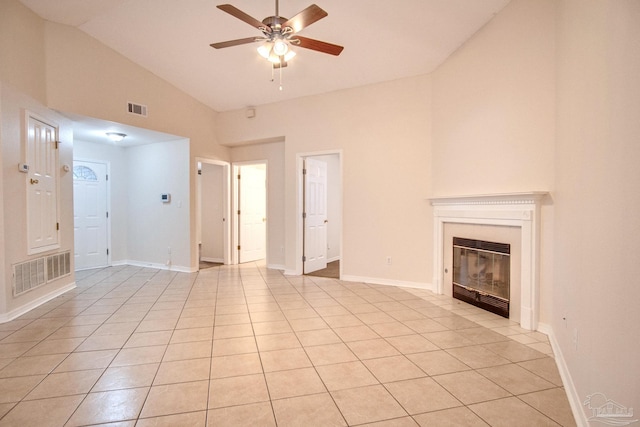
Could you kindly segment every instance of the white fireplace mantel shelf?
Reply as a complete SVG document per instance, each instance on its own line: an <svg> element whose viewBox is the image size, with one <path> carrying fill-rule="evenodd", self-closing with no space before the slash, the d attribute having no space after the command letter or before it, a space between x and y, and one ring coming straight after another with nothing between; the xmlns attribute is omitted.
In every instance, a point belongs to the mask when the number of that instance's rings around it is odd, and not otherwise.
<svg viewBox="0 0 640 427"><path fill-rule="evenodd" d="M434 208L434 275L433 282L439 295L444 293L444 232L445 224L454 223L518 227L521 232L521 263L520 326L525 329L537 330L539 315L539 259L540 225L540 206L542 201L549 193L544 191L478 195L433 197L429 199Z"/></svg>

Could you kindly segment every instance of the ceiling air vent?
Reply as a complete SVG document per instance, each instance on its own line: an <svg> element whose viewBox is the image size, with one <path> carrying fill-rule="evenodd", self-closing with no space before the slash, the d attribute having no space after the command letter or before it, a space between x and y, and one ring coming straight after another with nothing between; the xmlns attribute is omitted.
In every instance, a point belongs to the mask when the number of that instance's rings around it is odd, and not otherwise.
<svg viewBox="0 0 640 427"><path fill-rule="evenodd" d="M130 102L128 102L128 112L131 114L147 117L147 106Z"/></svg>

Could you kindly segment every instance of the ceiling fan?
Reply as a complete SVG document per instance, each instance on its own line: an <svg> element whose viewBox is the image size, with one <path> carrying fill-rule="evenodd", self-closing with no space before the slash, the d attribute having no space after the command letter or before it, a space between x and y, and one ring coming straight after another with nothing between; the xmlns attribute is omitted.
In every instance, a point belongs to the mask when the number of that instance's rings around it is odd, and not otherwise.
<svg viewBox="0 0 640 427"><path fill-rule="evenodd" d="M267 17L260 21L229 4L217 5L219 9L256 28L262 32L263 36L259 37L251 37L210 44L210 46L216 49L224 48L256 42L264 42L258 49L258 52L272 63L274 68L287 67L287 62L296 54L290 49L291 45L337 56L345 49L341 46L305 37L299 36L298 32L328 15L328 13L314 3L290 19L285 18L279 15L279 1L275 0L275 15Z"/></svg>

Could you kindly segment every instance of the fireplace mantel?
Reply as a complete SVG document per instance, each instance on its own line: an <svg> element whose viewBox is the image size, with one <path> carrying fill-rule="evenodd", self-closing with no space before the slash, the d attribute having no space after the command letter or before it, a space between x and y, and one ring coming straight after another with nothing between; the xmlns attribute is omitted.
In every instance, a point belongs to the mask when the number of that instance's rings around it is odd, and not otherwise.
<svg viewBox="0 0 640 427"><path fill-rule="evenodd" d="M541 191L527 192L479 195L434 197L429 199L434 209L434 274L433 283L439 295L444 293L444 228L446 223L454 223L517 227L521 230L521 261L520 326L525 329L537 330L539 315L539 253L540 231L540 206L542 201L549 193Z"/></svg>

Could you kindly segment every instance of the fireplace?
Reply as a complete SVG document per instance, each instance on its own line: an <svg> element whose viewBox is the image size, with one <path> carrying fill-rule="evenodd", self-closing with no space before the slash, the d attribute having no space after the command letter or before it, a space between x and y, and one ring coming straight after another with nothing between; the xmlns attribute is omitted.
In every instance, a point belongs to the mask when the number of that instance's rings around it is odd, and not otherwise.
<svg viewBox="0 0 640 427"><path fill-rule="evenodd" d="M511 279L509 303L510 307L510 318L520 323L521 328L537 331L539 315L539 265L540 213L542 200L547 196L547 192L534 191L532 192L484 195L434 197L430 199L433 209L434 232L433 263L433 281L434 291L440 294L447 294L451 288L443 286L448 267L444 262L445 254L451 247L451 240L445 239L445 229L450 225L459 225L495 227L510 227L517 230L519 237L518 243L511 243L511 274L516 268L520 271L518 281ZM471 236L465 236L487 241L505 241L499 238ZM518 261L514 257L514 249L519 252Z"/></svg>
<svg viewBox="0 0 640 427"><path fill-rule="evenodd" d="M453 237L453 284L452 297L464 301L509 319L510 285L510 255L511 249L509 244L492 242L467 238Z"/></svg>

